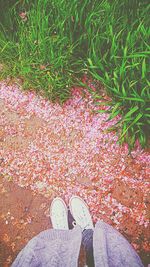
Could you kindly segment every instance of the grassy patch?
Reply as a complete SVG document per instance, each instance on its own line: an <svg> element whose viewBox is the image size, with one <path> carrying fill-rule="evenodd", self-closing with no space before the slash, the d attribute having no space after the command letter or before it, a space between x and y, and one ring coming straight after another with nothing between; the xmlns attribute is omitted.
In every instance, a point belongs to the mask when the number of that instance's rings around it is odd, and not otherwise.
<svg viewBox="0 0 150 267"><path fill-rule="evenodd" d="M98 27L95 27L95 35L90 39L88 65L93 76L104 84L108 93L113 98L110 119L121 113L122 118L115 127L121 128L120 141L123 142L128 142L131 147L132 147L138 138L142 146L145 146L150 128L150 90L149 92L150 85L148 76L149 68L148 62L150 53L148 41L150 34L148 14L150 10L150 5L144 1L114 1L114 5L108 4L106 9L105 4L107 3L103 3L103 21L101 18L101 24L99 16L95 17L95 23Z"/></svg>
<svg viewBox="0 0 150 267"><path fill-rule="evenodd" d="M52 100L65 101L70 95L70 87L78 81L85 71L104 84L108 93L112 98L112 108L109 110L110 114L110 119L120 114L122 118L116 126L120 129L120 141L129 143L132 148L137 138L143 147L146 145L150 126L150 111L149 107L150 101L149 81L148 76L149 68L148 61L150 53L148 39L150 34L149 25L149 16L150 6L147 0L123 1L97 0L93 1L89 0L79 1L56 0L16 1L7 1L1 0L0 7L0 26L1 30L0 37L0 59L2 64L4 64L4 68L1 72L1 78L9 76L13 77L17 76L22 79L24 88L33 88L43 93Z"/></svg>

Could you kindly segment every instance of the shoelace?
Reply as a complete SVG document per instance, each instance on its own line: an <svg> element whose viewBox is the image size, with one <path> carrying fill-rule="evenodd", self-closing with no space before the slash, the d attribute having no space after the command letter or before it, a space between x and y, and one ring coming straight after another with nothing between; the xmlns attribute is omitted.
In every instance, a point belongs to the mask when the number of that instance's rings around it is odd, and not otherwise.
<svg viewBox="0 0 150 267"><path fill-rule="evenodd" d="M74 222L73 220L72 224L75 228L76 225L78 225L75 220ZM89 227L90 223L88 221L88 224L84 226L83 230L85 230L88 225Z"/></svg>

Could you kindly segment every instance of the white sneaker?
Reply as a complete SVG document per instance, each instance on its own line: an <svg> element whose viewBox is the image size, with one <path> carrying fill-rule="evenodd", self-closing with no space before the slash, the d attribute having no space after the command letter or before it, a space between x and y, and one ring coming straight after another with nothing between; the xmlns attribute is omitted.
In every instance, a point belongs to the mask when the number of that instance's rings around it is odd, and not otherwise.
<svg viewBox="0 0 150 267"><path fill-rule="evenodd" d="M50 209L50 214L52 225L54 229L67 230L69 229L68 222L68 211L65 203L62 198L57 197L52 201Z"/></svg>
<svg viewBox="0 0 150 267"><path fill-rule="evenodd" d="M77 196L72 196L69 202L69 205L70 211L72 215L76 222L76 224L81 225L79 226L83 229L81 230L88 229L93 229L94 227L91 216L89 210L88 206L87 205L84 201L84 200Z"/></svg>

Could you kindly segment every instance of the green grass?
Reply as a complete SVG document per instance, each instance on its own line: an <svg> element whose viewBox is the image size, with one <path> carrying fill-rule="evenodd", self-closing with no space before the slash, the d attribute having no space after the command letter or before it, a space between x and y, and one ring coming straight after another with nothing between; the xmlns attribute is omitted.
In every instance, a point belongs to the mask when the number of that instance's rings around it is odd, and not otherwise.
<svg viewBox="0 0 150 267"><path fill-rule="evenodd" d="M120 142L127 142L132 148L137 138L143 147L148 143L148 133L150 129L150 97L148 73L149 73L149 39L150 35L149 22L150 5L147 0L135 1L126 0L122 1L116 0L85 0L80 1L57 0L11 1L1 0L0 7L0 60L4 67L1 73L1 79L8 76L22 78L24 88L33 88L39 92L44 92L45 95L52 100L65 101L70 95L70 87L78 82L85 72L90 76L104 84L108 94L112 99L111 107L109 111L110 115L110 119L120 114L122 118L115 127L119 134ZM26 12L24 20L18 15L23 12ZM97 89L98 98L102 97Z"/></svg>
<svg viewBox="0 0 150 267"><path fill-rule="evenodd" d="M150 52L148 41L149 41L150 33L148 14L150 10L150 5L146 5L146 1L134 1L134 4L128 1L119 4L119 1L114 1L116 4L112 10L111 4L106 10L104 7L104 14L103 19L97 28L95 26L95 37L93 34L93 39L90 39L88 64L90 67L92 75L103 83L107 89L108 94L113 98L112 104L110 119L121 113L122 118L115 127L120 133L120 141L129 143L132 148L137 138L143 147L146 145L150 128L150 84L148 79L149 67L148 63ZM99 21L99 17L97 15L97 22L97 26Z"/></svg>

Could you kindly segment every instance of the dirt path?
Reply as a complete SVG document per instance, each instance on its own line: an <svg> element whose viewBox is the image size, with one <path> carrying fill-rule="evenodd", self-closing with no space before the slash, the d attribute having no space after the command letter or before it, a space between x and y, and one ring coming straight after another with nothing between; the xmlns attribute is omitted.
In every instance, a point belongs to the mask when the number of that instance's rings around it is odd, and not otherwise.
<svg viewBox="0 0 150 267"><path fill-rule="evenodd" d="M5 266L9 265L16 256L20 250L34 235L38 234L42 230L50 228L50 221L48 216L49 200L39 195L34 195L30 189L22 188L16 185L12 182L6 182L6 181L0 184L0 195L1 199L0 206L1 213L0 222L0 229L1 243L0 247L1 251L0 259L0 266Z"/></svg>
<svg viewBox="0 0 150 267"><path fill-rule="evenodd" d="M51 200L56 196L61 196L67 203L71 195L76 194L84 198L89 205L92 216L94 221L101 219L112 225L122 233L135 248L142 258L143 262L147 265L149 248L148 239L150 230L149 223L149 168L150 157L148 151L141 150L138 145L131 155L129 155L126 146L121 147L116 143L117 139L114 133L107 132L107 127L115 122L106 122L107 115L103 114L94 115L91 111L92 103L90 96L88 94L84 100L78 89L75 90L74 97L61 107L57 104L53 104L38 96L31 92L27 93L22 92L16 85L11 86L1 83L0 98L0 144L1 148L0 155L0 169L1 173L0 188L1 201L0 206L0 219L1 259L0 266L9 266L15 257L28 240L41 231L50 227L50 223L48 215L48 211ZM83 266L84 257L80 257L80 266Z"/></svg>
<svg viewBox="0 0 150 267"><path fill-rule="evenodd" d="M50 203L52 199L47 198L40 194L36 194L32 192L30 188L22 188L16 185L12 182L3 181L3 183L0 183L0 200L1 198L0 207L1 214L0 217L0 266L7 267L11 264L18 254L21 249L25 246L30 239L42 231L51 228L51 224L49 216L49 211ZM85 257L84 253L83 248L81 249L79 265L81 267L84 265Z"/></svg>

